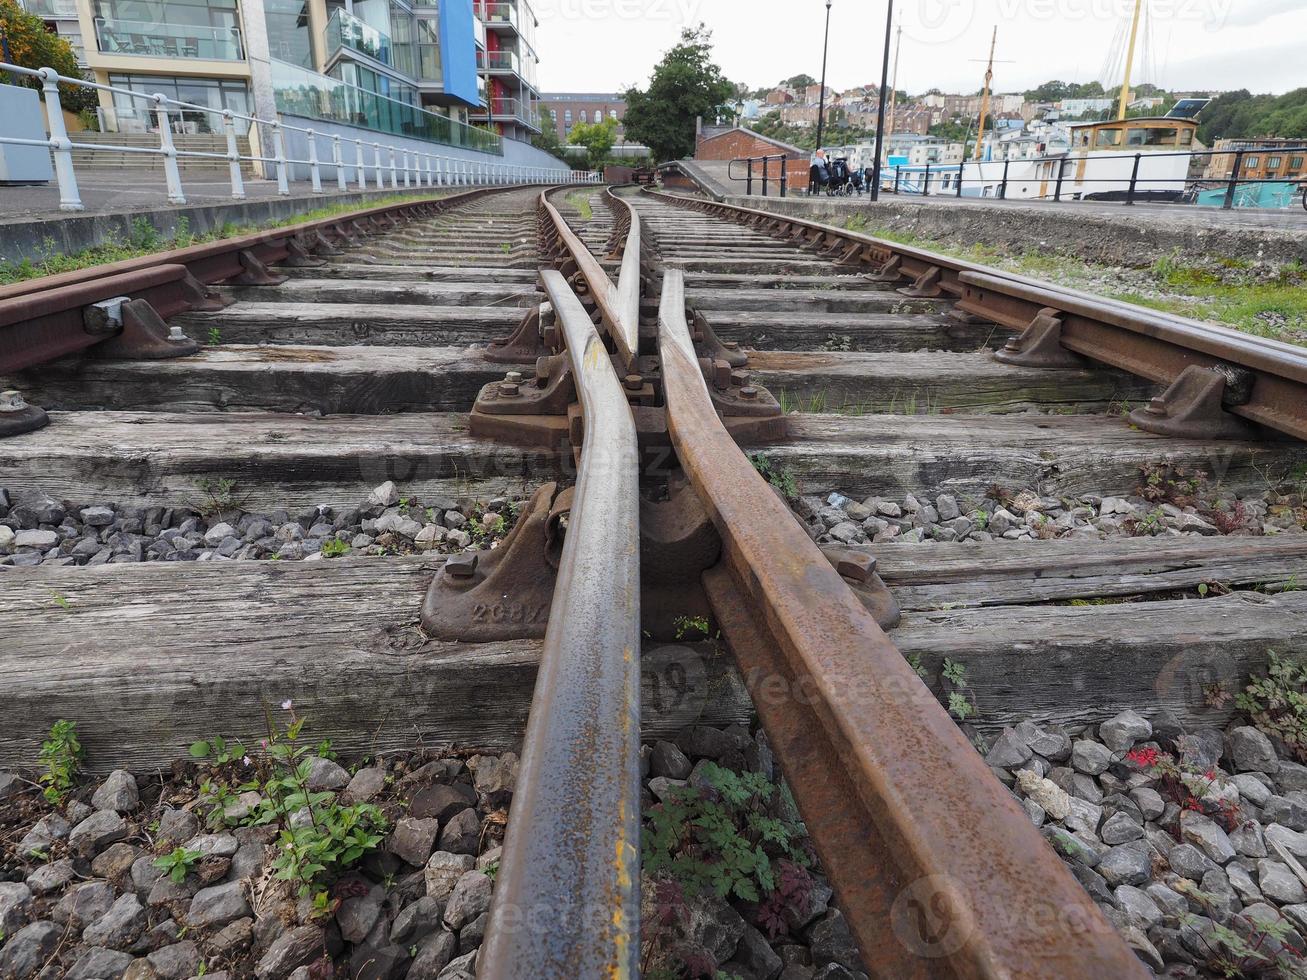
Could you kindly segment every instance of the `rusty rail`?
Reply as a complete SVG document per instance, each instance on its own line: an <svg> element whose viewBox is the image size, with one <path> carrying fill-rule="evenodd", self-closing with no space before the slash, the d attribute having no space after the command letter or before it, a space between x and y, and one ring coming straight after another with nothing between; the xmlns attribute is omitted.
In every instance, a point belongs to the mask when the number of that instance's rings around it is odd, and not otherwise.
<svg viewBox="0 0 1307 980"><path fill-rule="evenodd" d="M722 537L722 562L703 577L713 609L747 684L868 966L878 975L898 977L1144 977L1143 967L863 606L730 437L713 408L685 319L683 270L665 270L658 329L668 424L676 454Z"/></svg>
<svg viewBox="0 0 1307 980"><path fill-rule="evenodd" d="M664 202L731 220L820 251L852 273L863 271L886 283L905 283L899 292L918 298L944 297L956 300L956 314L995 323L1018 334L998 356L1000 360L1045 367L1082 366L1082 357L1118 368L1173 387L1192 369L1210 373L1217 382L1203 420L1189 427L1153 427L1148 409L1135 410L1130 419L1142 427L1171 434L1216 437L1253 431L1220 424L1217 414L1228 413L1299 439L1307 439L1307 353L1300 347L1034 280L951 257L801 218L707 200L660 193L646 188L641 192Z"/></svg>
<svg viewBox="0 0 1307 980"><path fill-rule="evenodd" d="M93 304L122 297L147 302L162 319L183 311L220 308L222 303L205 288L216 283L274 284L284 280L270 273L268 267L279 264L312 265L317 254L336 254L339 249L354 246L362 236L389 231L412 219L433 216L489 194L522 189L518 187L488 187L440 197L426 197L197 245L0 287L0 375L6 375L109 340L120 332L98 321L88 323L85 310Z"/></svg>
<svg viewBox="0 0 1307 980"><path fill-rule="evenodd" d="M577 483L550 614L503 858L477 974L489 978L638 977L639 933L640 732L639 703L640 600L639 468L635 425L608 353L585 310L560 273L546 269L541 277L563 334L583 412L585 432Z"/></svg>

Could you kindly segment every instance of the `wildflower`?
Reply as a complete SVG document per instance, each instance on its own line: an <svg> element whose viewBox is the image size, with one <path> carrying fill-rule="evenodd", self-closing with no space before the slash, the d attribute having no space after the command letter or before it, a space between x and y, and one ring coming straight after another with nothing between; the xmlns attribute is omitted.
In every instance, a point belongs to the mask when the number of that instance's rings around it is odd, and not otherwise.
<svg viewBox="0 0 1307 980"><path fill-rule="evenodd" d="M291 699L286 699L288 700L283 701L281 705L282 710L289 711L293 710L293 703Z"/></svg>
<svg viewBox="0 0 1307 980"><path fill-rule="evenodd" d="M1155 765L1158 761L1160 752L1155 748L1147 747L1143 747L1132 750L1126 754L1126 759L1130 762L1142 767L1147 768Z"/></svg>
<svg viewBox="0 0 1307 980"><path fill-rule="evenodd" d="M247 755L245 755L242 760L244 765L248 767L248 766L252 765L252 759Z"/></svg>

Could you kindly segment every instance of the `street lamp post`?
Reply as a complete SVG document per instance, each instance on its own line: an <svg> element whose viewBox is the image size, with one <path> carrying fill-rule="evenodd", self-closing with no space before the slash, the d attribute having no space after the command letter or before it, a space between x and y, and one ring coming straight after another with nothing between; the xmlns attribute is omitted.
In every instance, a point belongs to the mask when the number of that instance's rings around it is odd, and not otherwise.
<svg viewBox="0 0 1307 980"><path fill-rule="evenodd" d="M827 60L829 40L830 13L833 0L826 0L826 19L825 36L823 50L823 60L819 99L819 113L817 122L816 149L821 150L824 125L824 112L826 81Z"/></svg>
<svg viewBox="0 0 1307 980"><path fill-rule="evenodd" d="M885 135L886 109L891 37L893 25L893 0L888 0L887 22L885 38L884 55L878 113L878 121L872 184L870 191L870 201L878 201L880 192L882 159Z"/></svg>

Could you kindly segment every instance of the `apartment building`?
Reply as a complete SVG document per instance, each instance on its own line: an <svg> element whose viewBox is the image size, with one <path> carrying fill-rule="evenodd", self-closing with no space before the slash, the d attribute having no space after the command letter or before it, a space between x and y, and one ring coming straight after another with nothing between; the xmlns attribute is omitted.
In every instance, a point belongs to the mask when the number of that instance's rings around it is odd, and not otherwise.
<svg viewBox="0 0 1307 980"><path fill-rule="evenodd" d="M536 52L535 41L538 20L528 0L476 0L480 17L485 24L486 40L483 50L478 50L478 67L486 83L486 100L484 108L472 114L473 121L487 123L501 135L522 141L543 132L537 76L539 59Z"/></svg>
<svg viewBox="0 0 1307 980"><path fill-rule="evenodd" d="M534 102L534 17L526 0L491 3L487 0L20 0L73 43L94 81L146 96L157 92L213 111L179 110L168 118L176 133L220 132L221 122L213 110L268 117L279 112L476 149L488 149L498 136L529 136ZM106 129L124 132L158 131L159 121L144 101L120 92L100 92L101 116ZM504 99L522 100L523 106L502 114Z"/></svg>
<svg viewBox="0 0 1307 980"><path fill-rule="evenodd" d="M546 117L545 122L555 130L560 141L566 144L570 142L570 131L579 123L595 124L610 118L618 122L615 142L619 144L627 142L623 121L626 109L625 99L618 93L549 93L541 97L542 110Z"/></svg>
<svg viewBox="0 0 1307 980"><path fill-rule="evenodd" d="M1239 176L1251 180L1273 180L1296 181L1307 175L1307 153L1301 148L1307 144L1305 139L1271 137L1251 139L1220 139L1213 146L1214 155L1210 157L1203 176L1207 180L1229 179L1233 174L1237 150L1244 153Z"/></svg>

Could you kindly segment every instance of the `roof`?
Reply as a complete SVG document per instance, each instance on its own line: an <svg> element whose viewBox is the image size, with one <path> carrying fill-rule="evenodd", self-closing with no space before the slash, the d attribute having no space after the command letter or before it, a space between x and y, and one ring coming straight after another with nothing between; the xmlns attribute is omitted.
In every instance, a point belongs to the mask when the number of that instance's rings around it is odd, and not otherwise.
<svg viewBox="0 0 1307 980"><path fill-rule="evenodd" d="M802 155L810 154L812 152L769 136L764 135L746 127L732 126L713 133L700 141L705 143L733 133L740 132L790 152Z"/></svg>
<svg viewBox="0 0 1307 980"><path fill-rule="evenodd" d="M1163 122L1173 124L1182 124L1197 127L1197 120L1166 116L1158 116L1156 117L1131 117L1124 120L1112 119L1092 122L1068 123L1069 128L1073 129L1109 125L1118 125L1122 123L1133 124L1155 122Z"/></svg>
<svg viewBox="0 0 1307 980"><path fill-rule="evenodd" d="M625 102L624 95L620 93L542 93L540 97L542 101L574 101L597 102Z"/></svg>

